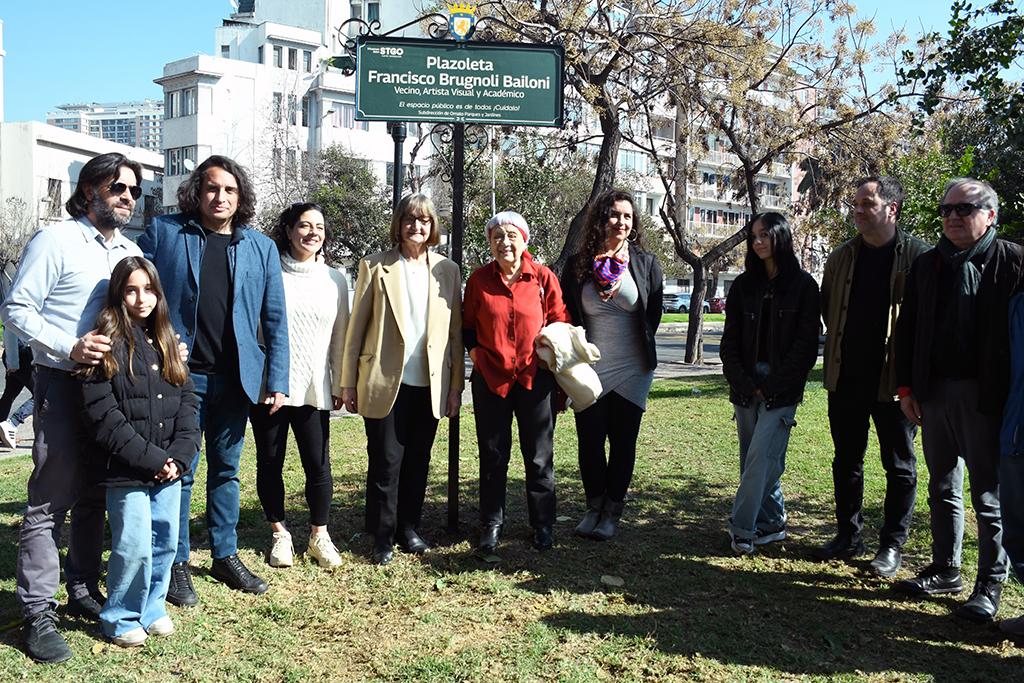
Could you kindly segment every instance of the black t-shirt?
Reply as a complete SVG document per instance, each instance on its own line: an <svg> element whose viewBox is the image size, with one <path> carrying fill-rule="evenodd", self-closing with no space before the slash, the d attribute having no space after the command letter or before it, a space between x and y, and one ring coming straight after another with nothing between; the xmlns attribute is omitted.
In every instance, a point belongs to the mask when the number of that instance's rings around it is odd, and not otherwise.
<svg viewBox="0 0 1024 683"><path fill-rule="evenodd" d="M227 250L233 238L233 234L221 234L207 231L200 269L200 292L198 302L196 335L189 363L190 370L202 374L213 374L238 373L237 347L232 324L232 285Z"/></svg>
<svg viewBox="0 0 1024 683"><path fill-rule="evenodd" d="M877 388L885 361L886 341L891 298L890 281L895 254L896 238L885 245L876 248L862 242L857 256L849 292L846 320L842 331L841 352L840 385Z"/></svg>

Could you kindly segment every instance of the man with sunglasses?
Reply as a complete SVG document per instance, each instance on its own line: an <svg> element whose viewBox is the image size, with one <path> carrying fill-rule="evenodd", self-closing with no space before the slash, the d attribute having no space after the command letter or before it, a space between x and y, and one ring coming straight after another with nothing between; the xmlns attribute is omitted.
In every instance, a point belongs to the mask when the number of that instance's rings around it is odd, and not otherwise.
<svg viewBox="0 0 1024 683"><path fill-rule="evenodd" d="M143 255L140 249L120 232L129 221L141 192L141 165L116 152L92 158L80 171L76 190L65 206L72 219L40 228L26 245L12 289L0 310L2 321L31 346L35 365L33 471L28 483L28 502L19 538L16 595L26 621L25 639L28 653L36 662L61 662L73 656L65 640L56 629L55 596L61 578L57 540L69 509L72 515L65 570L69 613L97 621L105 598L98 589L104 529L105 498L102 488L86 484L90 479L83 468L80 446L87 441L75 398L77 380L70 374L77 364L97 364L110 349L110 339L94 331L95 321L106 299L108 278L114 266L125 257Z"/></svg>
<svg viewBox="0 0 1024 683"><path fill-rule="evenodd" d="M879 535L879 549L869 566L872 572L881 577L893 577L901 565L901 548L907 539L916 495L915 425L904 416L897 399L893 352L893 331L902 301L906 275L915 259L929 246L899 228L898 221L905 194L900 182L891 176L873 176L858 180L852 215L858 235L837 247L827 259L821 290L827 333L824 355L824 385L828 392L828 414L835 455L832 464L837 528L835 538L813 552L817 560L850 559L864 553L863 526L864 459L869 435L869 421L874 421L886 483L883 523Z"/></svg>
<svg viewBox="0 0 1024 683"><path fill-rule="evenodd" d="M960 571L964 524L963 483L964 466L971 477L971 497L978 528L978 570L974 589L968 600L953 612L959 618L978 623L992 622L998 610L1002 585L1008 574L1008 560L1003 548L998 478L1000 425L1010 383L1009 300L1020 289L1024 258L1022 247L997 238L998 197L989 184L972 178L958 178L948 182L939 209L944 231L936 247L917 258L909 274L903 309L897 322L896 341L897 381L902 410L908 419L922 427L923 450L929 474L929 503L932 537L932 561L916 577L898 582L894 587L905 594L924 596L961 593L963 587Z"/></svg>

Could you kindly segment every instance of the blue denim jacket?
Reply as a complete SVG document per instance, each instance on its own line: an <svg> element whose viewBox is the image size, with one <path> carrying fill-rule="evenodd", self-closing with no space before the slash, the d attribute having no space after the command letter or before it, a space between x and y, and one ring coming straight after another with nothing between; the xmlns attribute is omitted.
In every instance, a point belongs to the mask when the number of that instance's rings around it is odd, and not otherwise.
<svg viewBox="0 0 1024 683"><path fill-rule="evenodd" d="M1000 437L1000 452L1002 456L1020 456L1024 447L1024 293L1017 293L1011 298L1009 306L1010 374L1010 388L1004 410L1003 422Z"/></svg>
<svg viewBox="0 0 1024 683"><path fill-rule="evenodd" d="M261 391L287 393L289 389L289 348L286 310L278 249L270 238L250 228L243 226L235 228L235 237L228 248L228 258L232 284L232 323L238 351L240 380L247 396L253 404L261 400ZM138 243L143 252L157 267L168 304L172 324L191 351L195 339L202 253L206 242L205 232L195 221L181 214L156 217ZM259 340L261 334L265 349Z"/></svg>

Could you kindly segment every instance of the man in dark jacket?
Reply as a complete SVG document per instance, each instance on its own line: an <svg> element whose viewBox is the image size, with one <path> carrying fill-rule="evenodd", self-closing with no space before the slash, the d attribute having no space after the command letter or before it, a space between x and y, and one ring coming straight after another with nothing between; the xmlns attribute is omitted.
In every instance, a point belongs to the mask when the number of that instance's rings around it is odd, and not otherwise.
<svg viewBox="0 0 1024 683"><path fill-rule="evenodd" d="M999 199L987 182L961 177L948 183L939 211L943 219L943 235L936 247L917 258L910 272L903 309L898 320L896 351L898 393L904 415L923 429L923 449L929 473L929 502L932 536L932 562L916 577L898 582L895 589L913 595L955 594L962 590L960 571L964 516L962 494L964 464L971 477L971 497L978 524L978 570L975 588L967 602L956 610L957 617L984 623L994 619L1009 565L1002 544L998 478L1000 424L1010 379L1008 316L1009 299L1020 288L1024 252L1018 245L995 238Z"/></svg>
<svg viewBox="0 0 1024 683"><path fill-rule="evenodd" d="M858 181L852 214L858 235L837 247L827 259L822 284L822 311L827 330L824 358L824 385L828 392L828 417L835 453L832 464L837 528L835 538L813 552L819 560L846 559L862 554L864 460L869 434L869 420L873 420L878 437L881 460L886 476L883 525L880 531L878 551L870 565L872 572L885 577L893 576L901 565L901 547L907 540L916 494L916 460L913 446L917 427L903 415L896 397L893 350L893 331L902 301L906 275L913 261L929 247L923 242L899 229L897 224L904 196L903 188L895 177L867 177Z"/></svg>

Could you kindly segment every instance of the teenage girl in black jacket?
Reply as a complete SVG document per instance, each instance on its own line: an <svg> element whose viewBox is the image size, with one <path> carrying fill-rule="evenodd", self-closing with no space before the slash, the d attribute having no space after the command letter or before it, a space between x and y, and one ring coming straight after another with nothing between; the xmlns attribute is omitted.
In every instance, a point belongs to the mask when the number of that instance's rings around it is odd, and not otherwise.
<svg viewBox="0 0 1024 683"><path fill-rule="evenodd" d="M180 356L155 267L143 257L127 257L116 265L111 275L106 305L97 322L98 332L110 338L112 349L97 365L79 369L85 421L95 442L87 450L91 471L99 484L107 488L107 509L113 539L107 578L108 596L100 616L104 633L116 644L127 647L142 644L149 635L169 635L175 629L164 607L178 535L180 480L199 447L198 405L186 367Z"/></svg>

